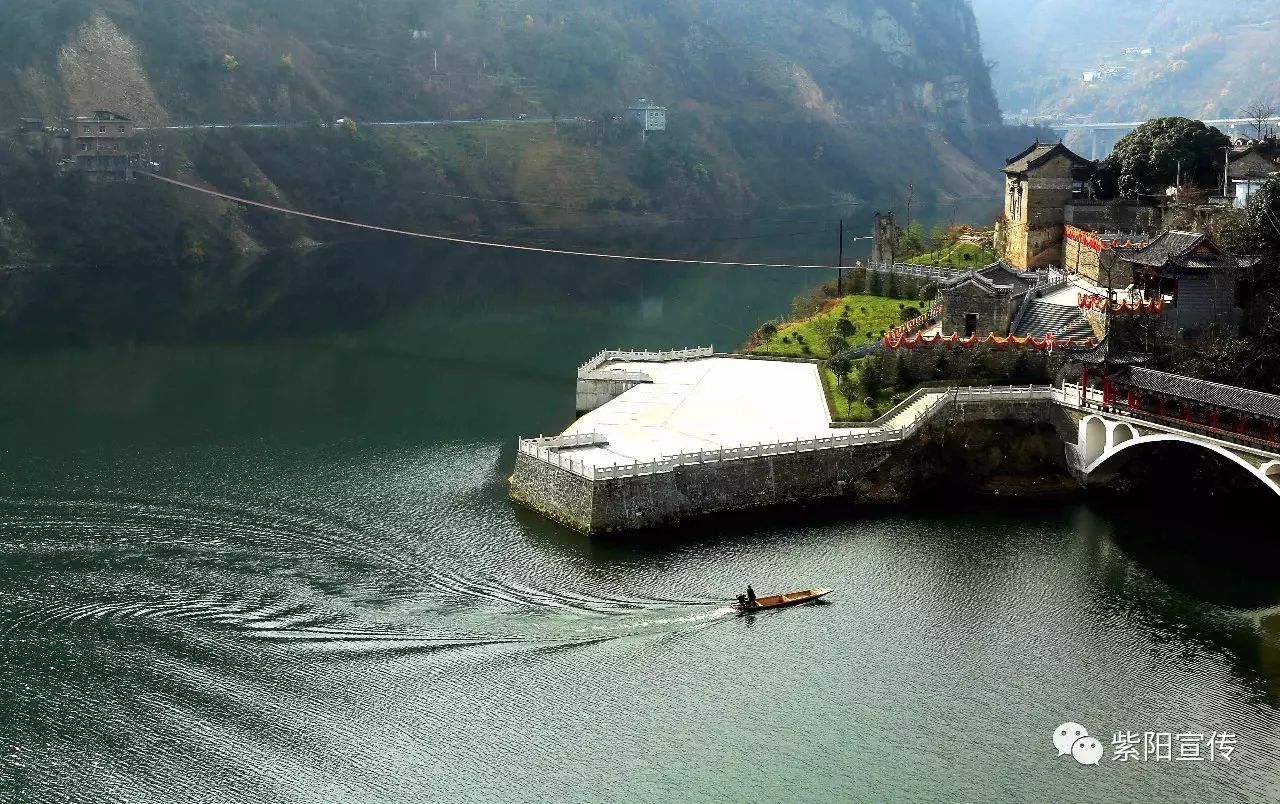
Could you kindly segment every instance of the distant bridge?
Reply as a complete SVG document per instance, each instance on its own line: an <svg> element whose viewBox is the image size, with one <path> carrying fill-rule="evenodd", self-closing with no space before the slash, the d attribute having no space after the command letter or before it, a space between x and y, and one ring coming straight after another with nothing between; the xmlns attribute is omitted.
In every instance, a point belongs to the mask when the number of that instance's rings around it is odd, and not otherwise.
<svg viewBox="0 0 1280 804"><path fill-rule="evenodd" d="M1148 120L1131 122L1075 123L1057 123L1048 125L1056 131L1105 130L1109 129L1114 130L1138 128ZM1199 119L1207 125L1235 127L1245 125L1254 125L1259 121L1254 118L1225 118L1221 119ZM1262 123L1280 124L1280 116L1264 119Z"/></svg>
<svg viewBox="0 0 1280 804"><path fill-rule="evenodd" d="M1080 123L1049 123L1045 125L1064 137L1073 134L1091 134L1089 140L1091 151L1090 159L1099 159L1112 149L1115 140L1099 135L1104 134L1120 135L1133 130L1149 121L1130 121L1124 122ZM1219 128L1234 129L1245 126L1253 126L1259 123L1275 125L1280 125L1280 115L1260 121L1252 118L1237 118L1203 119L1199 121Z"/></svg>

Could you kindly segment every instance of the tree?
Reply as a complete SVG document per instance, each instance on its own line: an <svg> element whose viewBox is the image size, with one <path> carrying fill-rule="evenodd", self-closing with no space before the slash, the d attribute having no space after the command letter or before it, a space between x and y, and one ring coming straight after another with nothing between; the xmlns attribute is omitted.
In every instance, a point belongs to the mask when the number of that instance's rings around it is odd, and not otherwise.
<svg viewBox="0 0 1280 804"><path fill-rule="evenodd" d="M849 409L851 410L855 404L859 395L859 387L857 382L853 377L846 375L838 379L837 385L837 389L844 398Z"/></svg>
<svg viewBox="0 0 1280 804"><path fill-rule="evenodd" d="M866 360L861 369L861 380L866 396L873 397L883 388L885 380L884 360L883 355L876 355Z"/></svg>
<svg viewBox="0 0 1280 804"><path fill-rule="evenodd" d="M841 317L836 321L835 328L835 334L844 338L849 338L856 334L856 328L852 321L845 317Z"/></svg>
<svg viewBox="0 0 1280 804"><path fill-rule="evenodd" d="M829 360L827 364L828 368L835 374L838 380L844 380L848 378L852 371L853 367L853 363L851 359L843 355L836 355Z"/></svg>
<svg viewBox="0 0 1280 804"><path fill-rule="evenodd" d="M1256 134L1255 138L1261 140L1266 135L1271 121L1277 114L1277 107L1274 101L1257 99L1245 106L1241 111L1242 116L1248 118Z"/></svg>
<svg viewBox="0 0 1280 804"><path fill-rule="evenodd" d="M1199 121L1178 117L1166 117L1148 121L1121 139L1104 162L1095 183L1102 197L1109 197L1110 183L1114 180L1114 192L1125 198L1159 196L1181 176L1183 182L1212 187L1220 183L1218 168L1231 140L1222 132Z"/></svg>

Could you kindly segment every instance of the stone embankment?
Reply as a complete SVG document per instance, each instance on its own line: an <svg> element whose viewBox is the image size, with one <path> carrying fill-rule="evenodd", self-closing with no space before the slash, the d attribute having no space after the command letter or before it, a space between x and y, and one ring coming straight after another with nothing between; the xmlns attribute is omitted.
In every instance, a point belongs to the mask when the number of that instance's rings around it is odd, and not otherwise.
<svg viewBox="0 0 1280 804"><path fill-rule="evenodd" d="M663 353L603 352L579 370L577 403L584 416L562 435L521 440L510 484L513 499L566 526L588 534L674 525L693 516L833 498L868 501L897 501L908 495L915 479L901 476L901 467L921 465L915 454L925 445L937 445L967 422L1003 422L1037 427L1055 443L1048 463L1063 465L1062 440L1075 441L1074 424L1059 412L1053 401L1062 393L1049 386L920 389L875 422L854 426L832 423L815 364L803 361L742 360L702 349Z"/></svg>

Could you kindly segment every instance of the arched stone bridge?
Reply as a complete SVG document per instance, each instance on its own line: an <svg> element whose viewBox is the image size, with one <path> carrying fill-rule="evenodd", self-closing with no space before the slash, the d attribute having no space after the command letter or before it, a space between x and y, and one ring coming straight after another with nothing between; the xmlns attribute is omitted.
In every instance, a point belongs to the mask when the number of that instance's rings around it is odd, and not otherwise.
<svg viewBox="0 0 1280 804"><path fill-rule="evenodd" d="M1119 413L1089 412L1079 423L1075 453L1078 460L1074 469L1079 480L1086 484L1103 484L1111 481L1128 460L1140 454L1143 448L1151 445L1170 442L1190 444L1214 453L1230 461L1255 478L1274 493L1280 497L1280 453L1220 440L1194 431L1180 429L1134 418Z"/></svg>

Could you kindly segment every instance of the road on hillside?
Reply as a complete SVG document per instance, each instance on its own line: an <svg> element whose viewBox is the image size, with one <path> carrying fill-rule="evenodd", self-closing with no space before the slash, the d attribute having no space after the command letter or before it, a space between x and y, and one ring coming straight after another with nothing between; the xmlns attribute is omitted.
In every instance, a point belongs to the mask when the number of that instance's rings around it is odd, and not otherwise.
<svg viewBox="0 0 1280 804"><path fill-rule="evenodd" d="M135 129L141 131L186 131L209 130L253 129L310 128L331 128L340 126L341 122L321 123L276 122L272 123L215 123L144 127L140 126ZM509 118L487 118L403 121L355 121L359 127L402 127L460 125L494 123L553 123L552 117L511 117ZM560 122L573 122L580 119L575 117L560 118Z"/></svg>

